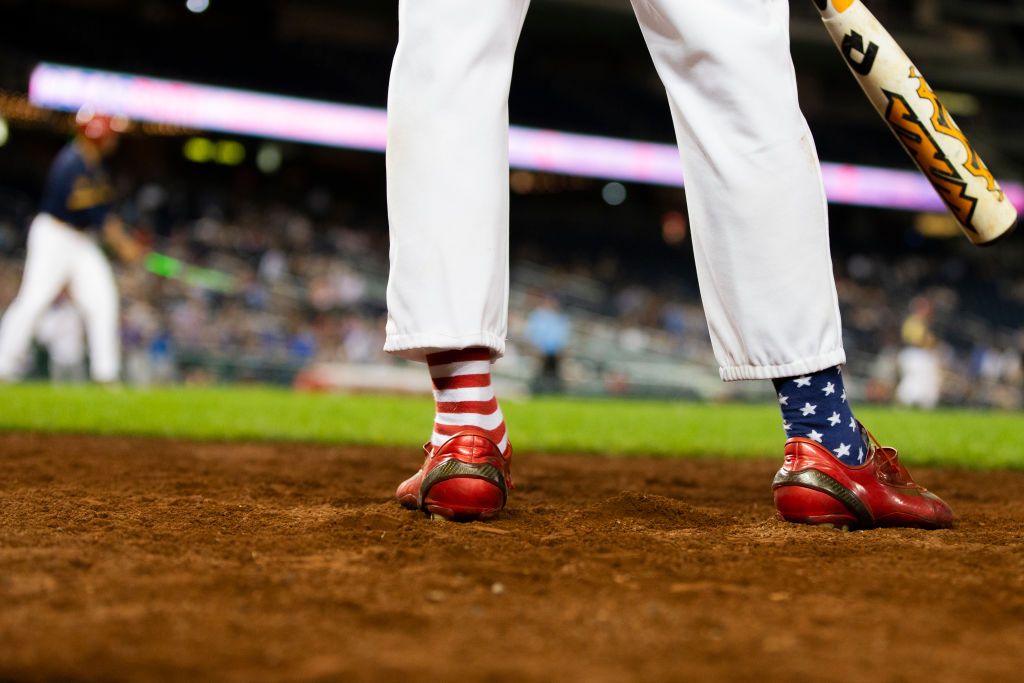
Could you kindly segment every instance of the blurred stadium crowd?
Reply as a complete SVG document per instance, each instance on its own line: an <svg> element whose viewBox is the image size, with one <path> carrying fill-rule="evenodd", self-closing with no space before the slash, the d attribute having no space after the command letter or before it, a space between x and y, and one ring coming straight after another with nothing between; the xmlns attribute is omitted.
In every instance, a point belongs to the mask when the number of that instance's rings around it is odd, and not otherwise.
<svg viewBox="0 0 1024 683"><path fill-rule="evenodd" d="M119 265L125 381L131 384L235 382L294 383L304 370L324 364L402 364L382 353L387 265L386 227L379 218L366 223L346 223L329 207L336 201L321 190L310 191L302 205L208 191L190 198L157 183L148 183L127 193L121 213L145 230L156 251L234 276L235 288L228 294L158 277L139 265ZM509 355L498 371L539 391L657 396L728 397L760 396L754 383L724 384L718 381L696 285L684 269L651 268L642 257L600 248L569 255L553 252L540 243L519 243L513 249ZM1024 312L1024 278L991 277L958 254L879 254L853 252L834 255L847 346L858 391L871 401L898 400L927 407L936 403L1020 407L1024 337L1018 326ZM31 372L45 376L47 355L53 376L66 381L85 377L82 326L68 303L58 302L36 332L42 354L32 360ZM0 307L14 296L22 267L19 255L31 211L12 212L10 202L0 212Z"/></svg>
<svg viewBox="0 0 1024 683"><path fill-rule="evenodd" d="M234 382L303 383L314 367L402 366L382 353L388 247L381 157L360 152L248 139L229 141L243 153L230 165L195 163L188 141L209 133L148 124L137 127L113 161L123 215L163 254L231 275L236 288L227 295L159 277L138 265L118 265L126 381L132 384ZM768 384L719 382L695 283L681 190L518 172L512 173L512 270L509 350L496 372L532 391L714 398L766 398ZM0 0L7 20L0 30L0 309L14 297L21 270L25 235L47 167L69 130L62 115L33 108L26 101L27 75L38 61L45 60L382 107L395 40L394 2L311 0L213 0L198 14L181 2L153 0ZM1024 284L1018 265L1024 253L1016 241L979 254L934 216L833 205L833 250L853 391L871 400L1021 408ZM511 97L514 121L533 126L665 142L673 139L663 95L626 2L619 0L535 0L524 34ZM1019 114L1024 91L1024 3L1020 0L915 0L871 5L917 61L998 175L1019 178L1024 170L1024 135ZM823 160L906 168L909 163L846 74L810 3L792 3L791 33L802 102ZM37 330L42 354L31 360L30 372L68 379L83 378L81 324L68 304L59 302Z"/></svg>

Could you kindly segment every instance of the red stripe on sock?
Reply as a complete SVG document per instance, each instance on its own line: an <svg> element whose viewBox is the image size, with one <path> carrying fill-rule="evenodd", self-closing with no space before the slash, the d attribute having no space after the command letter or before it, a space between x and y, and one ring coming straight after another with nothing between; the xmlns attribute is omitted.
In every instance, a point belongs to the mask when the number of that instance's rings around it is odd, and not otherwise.
<svg viewBox="0 0 1024 683"><path fill-rule="evenodd" d="M477 361L491 361L491 353L490 349L482 347L475 347L473 348L455 350L451 350L428 354L426 358L428 365L442 365L456 362Z"/></svg>
<svg viewBox="0 0 1024 683"><path fill-rule="evenodd" d="M450 377L440 377L432 378L434 388L439 391L451 389L488 387L491 383L489 374L470 374Z"/></svg>
<svg viewBox="0 0 1024 683"><path fill-rule="evenodd" d="M498 404L495 397L487 401L472 401L442 402L436 403L437 412L448 414L467 414L490 415L494 413L498 410Z"/></svg>

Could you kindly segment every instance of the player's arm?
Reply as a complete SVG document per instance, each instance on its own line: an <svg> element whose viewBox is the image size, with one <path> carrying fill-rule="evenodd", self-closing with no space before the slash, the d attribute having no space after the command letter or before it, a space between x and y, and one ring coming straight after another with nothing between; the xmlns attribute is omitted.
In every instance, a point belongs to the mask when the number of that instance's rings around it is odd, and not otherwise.
<svg viewBox="0 0 1024 683"><path fill-rule="evenodd" d="M127 262L138 262L142 257L145 250L141 243L129 235L121 218L112 213L107 215L103 225L103 238L119 258Z"/></svg>

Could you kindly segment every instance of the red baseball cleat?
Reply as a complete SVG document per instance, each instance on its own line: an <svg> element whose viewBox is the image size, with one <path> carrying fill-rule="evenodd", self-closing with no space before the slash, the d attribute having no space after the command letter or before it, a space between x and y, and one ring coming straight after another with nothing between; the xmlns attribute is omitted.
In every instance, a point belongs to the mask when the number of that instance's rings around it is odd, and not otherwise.
<svg viewBox="0 0 1024 683"><path fill-rule="evenodd" d="M778 517L786 521L815 525L823 524L860 529L883 527L914 527L928 529L952 527L954 515L950 507L937 496L915 483L904 466L900 463L895 449L881 446L869 432L871 443L865 464L851 467L840 462L822 445L810 439L799 437L790 438L786 443L784 464L775 477L772 485Z"/></svg>
<svg viewBox="0 0 1024 683"><path fill-rule="evenodd" d="M410 509L421 509L453 521L485 520L495 517L505 506L509 489L513 488L510 472L511 446L508 451L508 458L504 458L496 445L479 429L467 428L453 436L436 450L429 442L425 445L426 459L421 469L397 488L396 497L403 506Z"/></svg>

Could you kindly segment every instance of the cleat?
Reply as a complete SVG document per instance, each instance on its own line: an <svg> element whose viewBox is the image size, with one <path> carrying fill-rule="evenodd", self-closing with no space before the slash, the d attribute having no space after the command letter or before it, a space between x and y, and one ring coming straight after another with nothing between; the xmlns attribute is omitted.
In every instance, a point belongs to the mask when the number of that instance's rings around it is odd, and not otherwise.
<svg viewBox="0 0 1024 683"><path fill-rule="evenodd" d="M830 451L815 441L800 437L790 438L786 443L784 464L775 476L772 486L778 518L790 522L850 529L866 529L882 527L912 527L926 529L948 528L953 525L955 517L950 507L937 496L914 482L906 468L900 463L895 449L882 446L867 432L871 443L864 466L848 466L836 459Z"/></svg>
<svg viewBox="0 0 1024 683"><path fill-rule="evenodd" d="M492 519L504 508L509 490L513 487L510 472L511 447L508 458L504 458L496 444L479 429L467 428L448 439L442 446L435 448L428 442L424 447L426 458L424 464L418 472L400 485L396 492L397 501L408 509L418 509L435 519L439 518L449 521L470 521Z"/></svg>

